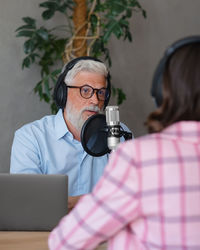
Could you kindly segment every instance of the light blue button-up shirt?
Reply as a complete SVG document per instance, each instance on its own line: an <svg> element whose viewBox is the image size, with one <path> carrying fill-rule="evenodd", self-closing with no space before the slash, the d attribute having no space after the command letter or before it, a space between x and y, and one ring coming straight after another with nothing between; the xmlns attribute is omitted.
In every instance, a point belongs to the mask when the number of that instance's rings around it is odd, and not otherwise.
<svg viewBox="0 0 200 250"><path fill-rule="evenodd" d="M64 174L68 175L69 182L68 185L69 195L74 196L89 193L102 175L105 166L108 160L108 154L100 157L94 157L87 154L84 150L80 142L74 139L64 120L62 110L59 110L57 114L46 116L41 119L25 125L16 131L12 147L10 173L23 173L46 174Z"/></svg>

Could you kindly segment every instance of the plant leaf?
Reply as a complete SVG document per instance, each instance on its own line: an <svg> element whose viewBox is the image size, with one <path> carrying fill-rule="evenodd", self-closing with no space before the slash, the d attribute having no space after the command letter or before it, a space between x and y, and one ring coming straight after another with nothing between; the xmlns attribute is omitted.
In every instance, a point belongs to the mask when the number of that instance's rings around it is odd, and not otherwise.
<svg viewBox="0 0 200 250"><path fill-rule="evenodd" d="M46 41L48 41L48 37L49 37L48 31L42 28L41 28L37 30L37 34L43 39Z"/></svg>
<svg viewBox="0 0 200 250"><path fill-rule="evenodd" d="M58 7L59 5L55 2L57 1L48 1L44 2L38 5L41 7L47 8L55 11Z"/></svg>
<svg viewBox="0 0 200 250"><path fill-rule="evenodd" d="M49 84L49 80L48 75L46 78L45 76L44 83L44 92L47 96L50 100L50 91Z"/></svg>
<svg viewBox="0 0 200 250"><path fill-rule="evenodd" d="M29 67L31 63L31 61L29 57L25 57L23 60L22 65L22 69L26 68L24 67L28 68L29 68Z"/></svg>
<svg viewBox="0 0 200 250"><path fill-rule="evenodd" d="M37 92L40 98L41 101L42 99L43 94L42 91L42 80L37 83L35 89L34 87L34 91L36 94Z"/></svg>
<svg viewBox="0 0 200 250"><path fill-rule="evenodd" d="M117 88L117 105L123 104L122 103L125 99L126 101L126 95L121 88Z"/></svg>
<svg viewBox="0 0 200 250"><path fill-rule="evenodd" d="M35 26L35 22L36 22L34 18L28 17L23 17L22 20L29 25L34 26Z"/></svg>
<svg viewBox="0 0 200 250"><path fill-rule="evenodd" d="M22 30L21 32L20 30L16 36L17 37L33 37L31 36L35 33L33 31L27 30Z"/></svg>
<svg viewBox="0 0 200 250"><path fill-rule="evenodd" d="M55 13L55 11L51 10L47 10L43 12L42 15L43 19L46 20L47 20L53 17Z"/></svg>
<svg viewBox="0 0 200 250"><path fill-rule="evenodd" d="M32 64L33 63L35 62L35 58L37 57L41 57L36 53L32 53L29 55L31 59Z"/></svg>
<svg viewBox="0 0 200 250"><path fill-rule="evenodd" d="M117 21L113 19L114 20L109 21L106 26L107 29L104 35L103 34L103 39L104 43L107 43L112 33L115 28L116 25L117 27L118 23Z"/></svg>
<svg viewBox="0 0 200 250"><path fill-rule="evenodd" d="M24 25L22 26L21 26L15 30L16 32L20 30L33 29L35 29L35 26L29 25Z"/></svg>
<svg viewBox="0 0 200 250"><path fill-rule="evenodd" d="M58 111L58 109L55 103L56 102L52 102L51 104L51 108L52 114L56 114Z"/></svg>
<svg viewBox="0 0 200 250"><path fill-rule="evenodd" d="M25 41L24 46L24 53L27 54L31 53L34 49L34 44L33 40L29 39L30 40Z"/></svg>
<svg viewBox="0 0 200 250"><path fill-rule="evenodd" d="M61 69L58 69L54 70L51 74L53 75L51 76L56 76L61 73Z"/></svg>

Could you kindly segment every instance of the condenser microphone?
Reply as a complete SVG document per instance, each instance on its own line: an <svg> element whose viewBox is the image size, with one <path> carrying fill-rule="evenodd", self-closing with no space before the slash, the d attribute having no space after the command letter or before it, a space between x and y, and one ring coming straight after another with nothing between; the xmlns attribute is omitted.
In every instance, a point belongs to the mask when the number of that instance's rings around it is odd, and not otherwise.
<svg viewBox="0 0 200 250"><path fill-rule="evenodd" d="M81 143L84 149L88 154L93 156L98 157L102 156L116 149L117 146L120 142L120 137L124 137L125 141L126 140L132 139L132 133L124 130L120 123L119 110L118 106L106 106L106 115L102 114L97 114L92 116L87 119L82 128L81 133Z"/></svg>
<svg viewBox="0 0 200 250"><path fill-rule="evenodd" d="M120 135L121 137L120 129L121 125L120 127L119 107L117 106L107 106L105 112L106 110L106 122L108 129L107 140L108 148L111 150L115 150L117 146L120 142Z"/></svg>

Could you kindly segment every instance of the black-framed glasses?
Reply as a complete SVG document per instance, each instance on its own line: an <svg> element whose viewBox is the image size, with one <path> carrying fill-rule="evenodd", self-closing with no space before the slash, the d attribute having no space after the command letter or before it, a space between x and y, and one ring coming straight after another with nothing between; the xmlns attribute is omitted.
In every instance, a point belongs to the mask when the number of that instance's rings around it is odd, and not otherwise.
<svg viewBox="0 0 200 250"><path fill-rule="evenodd" d="M69 88L79 88L80 90L80 94L83 98L88 99L92 97L94 94L96 90L96 94L99 101L105 101L106 98L108 94L108 90L106 88L102 88L100 89L94 88L88 85L79 86L75 86L65 85Z"/></svg>

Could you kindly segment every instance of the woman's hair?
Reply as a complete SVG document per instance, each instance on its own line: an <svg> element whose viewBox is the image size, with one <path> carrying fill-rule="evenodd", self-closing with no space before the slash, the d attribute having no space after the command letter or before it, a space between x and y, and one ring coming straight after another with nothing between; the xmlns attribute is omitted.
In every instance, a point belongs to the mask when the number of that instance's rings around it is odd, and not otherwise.
<svg viewBox="0 0 200 250"><path fill-rule="evenodd" d="M200 43L193 43L195 44L186 45L178 49L168 60L164 71L162 83L163 99L162 104L157 110L153 112L149 115L145 124L148 128L149 132L158 132L162 130L168 126L176 122L181 121L187 121L189 120L200 121Z"/></svg>

